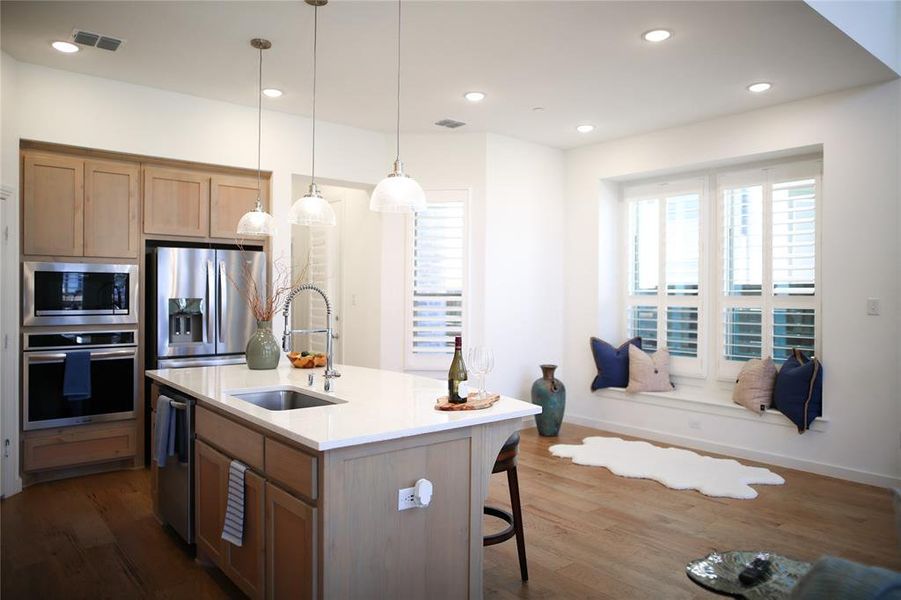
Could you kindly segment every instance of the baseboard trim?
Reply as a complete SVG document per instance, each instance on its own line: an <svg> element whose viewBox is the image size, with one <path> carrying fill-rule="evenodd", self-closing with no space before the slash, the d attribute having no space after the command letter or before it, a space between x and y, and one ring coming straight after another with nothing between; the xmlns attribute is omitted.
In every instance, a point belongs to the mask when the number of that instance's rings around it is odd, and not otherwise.
<svg viewBox="0 0 901 600"><path fill-rule="evenodd" d="M715 453L737 458L742 458L768 464L885 488L894 488L901 487L901 478L888 476L840 466L794 458L783 455L705 441L652 429L637 427L616 422L577 415L567 414L563 421L609 432L643 438L654 441L682 446L693 449Z"/></svg>

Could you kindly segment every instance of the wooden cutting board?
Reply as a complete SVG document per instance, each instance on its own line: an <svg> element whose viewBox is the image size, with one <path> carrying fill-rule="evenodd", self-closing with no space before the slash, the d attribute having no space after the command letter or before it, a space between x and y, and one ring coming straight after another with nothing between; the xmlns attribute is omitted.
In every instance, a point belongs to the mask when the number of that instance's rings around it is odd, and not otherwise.
<svg viewBox="0 0 901 600"><path fill-rule="evenodd" d="M469 394L465 403L455 404L448 402L447 396L443 396L438 399L434 409L442 411L453 411L476 410L485 409L490 407L500 399L500 395L495 393L488 393L484 399L479 399L477 391Z"/></svg>

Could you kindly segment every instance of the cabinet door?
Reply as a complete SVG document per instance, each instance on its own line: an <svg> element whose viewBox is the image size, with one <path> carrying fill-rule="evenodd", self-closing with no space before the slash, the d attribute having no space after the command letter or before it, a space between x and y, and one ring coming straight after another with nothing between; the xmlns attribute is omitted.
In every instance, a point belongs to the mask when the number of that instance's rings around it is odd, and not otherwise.
<svg viewBox="0 0 901 600"><path fill-rule="evenodd" d="M248 470L245 474L245 492L243 544L239 547L225 541L227 565L225 570L232 580L251 598L263 598L265 586L265 499L264 478Z"/></svg>
<svg viewBox="0 0 901 600"><path fill-rule="evenodd" d="M152 167L144 167L144 232L148 234L160 234L199 237L207 237L209 233L210 177L201 173L169 170Z"/></svg>
<svg viewBox="0 0 901 600"><path fill-rule="evenodd" d="M267 597L274 599L310 599L316 596L317 563L316 510L278 487L266 482L266 583Z"/></svg>
<svg viewBox="0 0 901 600"><path fill-rule="evenodd" d="M84 230L84 256L123 258L136 258L138 254L138 216L139 198L138 193L139 167L135 164L112 162L89 161L85 162Z"/></svg>
<svg viewBox="0 0 901 600"><path fill-rule="evenodd" d="M221 539L227 496L229 459L199 440L195 441L195 537L198 548L213 562L221 568L225 569L225 542Z"/></svg>
<svg viewBox="0 0 901 600"><path fill-rule="evenodd" d="M256 178L220 176L212 176L211 183L210 236L232 240L236 238L236 231L238 222L243 215L255 207L257 196L257 182ZM268 211L268 180L264 179L261 182L261 200L264 210Z"/></svg>
<svg viewBox="0 0 901 600"><path fill-rule="evenodd" d="M27 153L24 160L23 205L23 249L25 255L64 256L82 256L84 248L83 211L84 190L83 179L84 162L79 159L62 156Z"/></svg>

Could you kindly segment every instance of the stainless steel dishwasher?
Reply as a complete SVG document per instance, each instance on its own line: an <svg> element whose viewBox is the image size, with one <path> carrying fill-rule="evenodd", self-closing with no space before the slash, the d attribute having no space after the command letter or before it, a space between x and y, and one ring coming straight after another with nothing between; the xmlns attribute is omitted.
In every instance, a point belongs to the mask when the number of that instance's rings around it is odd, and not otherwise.
<svg viewBox="0 0 901 600"><path fill-rule="evenodd" d="M159 509L164 522L168 524L189 544L194 544L194 400L183 396L167 388L163 388L160 393L157 406L162 402L168 402L171 410L175 412L175 432L174 453L166 457L165 465L159 465L158 478ZM157 439L153 439L154 461Z"/></svg>

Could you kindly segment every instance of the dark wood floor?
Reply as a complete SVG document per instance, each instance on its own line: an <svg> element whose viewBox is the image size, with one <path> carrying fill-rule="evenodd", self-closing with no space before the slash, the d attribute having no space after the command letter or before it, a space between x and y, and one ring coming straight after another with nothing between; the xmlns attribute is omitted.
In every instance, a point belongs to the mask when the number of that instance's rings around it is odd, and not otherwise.
<svg viewBox="0 0 901 600"><path fill-rule="evenodd" d="M487 598L711 598L688 581L683 572L685 563L714 549L766 549L809 561L826 552L866 563L901 570L890 497L885 490L775 467L787 480L783 487L758 486L759 498L749 501L707 498L695 492L670 490L654 482L616 477L604 469L584 467L550 456L546 448L553 443L573 443L598 431L566 424L559 439L539 438L533 429L523 433L519 468L531 581L521 585L513 541L485 549L485 594ZM0 511L0 591L1 598L228 598L239 593L215 571L197 565L174 536L159 526L151 515L148 472L139 470L112 473L37 485L3 502ZM500 475L493 476L489 502L507 506L506 478Z"/></svg>

